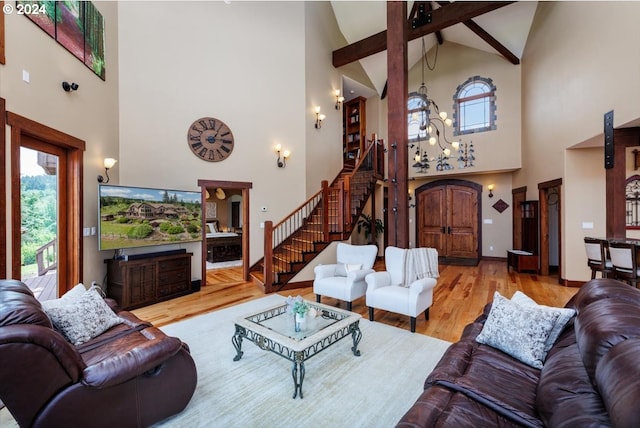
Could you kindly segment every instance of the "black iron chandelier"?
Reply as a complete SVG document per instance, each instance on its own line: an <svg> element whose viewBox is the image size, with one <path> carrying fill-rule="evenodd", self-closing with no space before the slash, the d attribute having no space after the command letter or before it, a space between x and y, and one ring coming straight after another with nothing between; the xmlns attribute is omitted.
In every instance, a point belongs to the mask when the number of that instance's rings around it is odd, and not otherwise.
<svg viewBox="0 0 640 428"><path fill-rule="evenodd" d="M423 37L422 42L422 82L417 92L419 99L419 117L420 123L417 141L410 144L411 148L416 148L413 165L417 173L427 173L431 162L435 162L435 171L447 171L455 168L450 162L455 155L458 168L462 169L474 166L475 156L475 149L472 142L463 144L462 141L450 141L446 135L446 128L452 126L453 122L446 112L440 110L437 104L429 97L425 82L425 64L432 71L437 61L438 44L436 47L436 55L433 68L428 63L424 41ZM427 150L421 146L423 142L427 143L431 146L438 146L440 151L435 157L429 157Z"/></svg>

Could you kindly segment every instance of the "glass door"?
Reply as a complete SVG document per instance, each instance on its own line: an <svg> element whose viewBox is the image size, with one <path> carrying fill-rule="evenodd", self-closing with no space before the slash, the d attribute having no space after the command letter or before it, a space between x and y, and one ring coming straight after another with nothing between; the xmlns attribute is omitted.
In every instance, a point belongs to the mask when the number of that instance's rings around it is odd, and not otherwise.
<svg viewBox="0 0 640 428"><path fill-rule="evenodd" d="M20 150L20 190L21 228L20 232L21 242L21 278L41 301L56 298L58 293L58 241L59 159L57 155L29 148L22 146Z"/></svg>

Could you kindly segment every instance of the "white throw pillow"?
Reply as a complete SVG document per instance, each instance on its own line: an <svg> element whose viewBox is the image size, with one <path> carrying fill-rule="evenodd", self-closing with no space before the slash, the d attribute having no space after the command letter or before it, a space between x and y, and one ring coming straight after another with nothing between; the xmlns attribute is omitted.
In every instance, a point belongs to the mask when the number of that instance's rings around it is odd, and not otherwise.
<svg viewBox="0 0 640 428"><path fill-rule="evenodd" d="M335 269L335 276L347 277L346 265L343 263L337 263Z"/></svg>
<svg viewBox="0 0 640 428"><path fill-rule="evenodd" d="M361 270L363 266L362 264L345 264L345 269L347 273L359 270Z"/></svg>
<svg viewBox="0 0 640 428"><path fill-rule="evenodd" d="M207 223L208 228L208 232L211 233L216 233L218 232L216 223Z"/></svg>
<svg viewBox="0 0 640 428"><path fill-rule="evenodd" d="M83 283L79 283L64 294L59 298L50 300L42 301L41 305L45 311L52 308L58 308L67 305L75 304L86 292L87 290Z"/></svg>
<svg viewBox="0 0 640 428"><path fill-rule="evenodd" d="M476 338L476 342L488 345L500 350L526 364L539 369L543 368L543 363L546 357L545 344L558 318L559 313L528 306L522 306L505 298L495 291L492 307L481 332Z"/></svg>
<svg viewBox="0 0 640 428"><path fill-rule="evenodd" d="M540 305L524 293L516 290L516 293L512 296L511 301L523 306L532 306L540 309L558 313L558 317L552 330L549 335L545 344L545 352L547 352L551 349L562 332L565 326L575 314L575 310L568 308L548 307L550 306Z"/></svg>
<svg viewBox="0 0 640 428"><path fill-rule="evenodd" d="M85 292L81 298L74 304L51 308L45 311L51 320L55 328L62 333L69 342L77 346L88 341L114 326L123 322L110 308L96 290L92 289Z"/></svg>

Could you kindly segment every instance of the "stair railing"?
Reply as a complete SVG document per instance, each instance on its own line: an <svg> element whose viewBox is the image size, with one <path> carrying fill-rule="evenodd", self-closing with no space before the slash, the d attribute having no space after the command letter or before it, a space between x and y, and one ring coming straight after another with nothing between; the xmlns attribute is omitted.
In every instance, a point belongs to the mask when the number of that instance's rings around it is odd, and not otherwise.
<svg viewBox="0 0 640 428"><path fill-rule="evenodd" d="M350 234L362 209L362 199L370 194L372 181L384 178L384 150L382 140L378 140L374 135L351 173L342 174L343 180L336 180L330 187L327 181L322 181L320 191L313 195L284 219L274 226L272 221L265 221L264 234L263 279L266 293L272 293L274 282L279 282L278 274L288 272L291 262L304 262L304 253L314 251L315 242L329 243L332 235L345 239Z"/></svg>
<svg viewBox="0 0 640 428"><path fill-rule="evenodd" d="M345 191L343 194L345 198L344 205L345 206L344 231L350 233L355 225L362 209L361 203L370 190L371 183L384 178L384 152L383 141L376 138L376 134L372 134L372 139L367 141L368 144L363 154L359 159L353 171L344 177L344 185Z"/></svg>

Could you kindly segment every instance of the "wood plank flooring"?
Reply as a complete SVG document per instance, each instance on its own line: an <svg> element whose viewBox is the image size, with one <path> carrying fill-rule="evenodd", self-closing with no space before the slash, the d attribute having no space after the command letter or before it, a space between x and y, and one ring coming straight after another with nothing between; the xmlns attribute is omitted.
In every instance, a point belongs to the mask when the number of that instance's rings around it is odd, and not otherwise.
<svg viewBox="0 0 640 428"><path fill-rule="evenodd" d="M476 267L458 266L440 266L440 277L434 292L434 302L430 310L430 319L426 322L423 316L417 319L416 332L453 342L458 340L465 326L476 318L487 303L493 300L493 293L497 291L509 298L519 289L540 304L552 306L563 306L579 289L575 287L560 286L556 276L543 276L527 273L507 272L506 262L498 261L483 261ZM265 296L254 283L241 280L241 268L214 270L207 272L207 286L195 293L132 311L139 317L160 326ZM409 330L409 318L402 315L376 310L375 321ZM281 292L283 296L300 295L309 300L316 301L311 287ZM353 310L368 319L368 312L364 297L353 303ZM321 302L346 308L344 303L330 298L323 298ZM377 262L375 270L384 270L384 262Z"/></svg>

